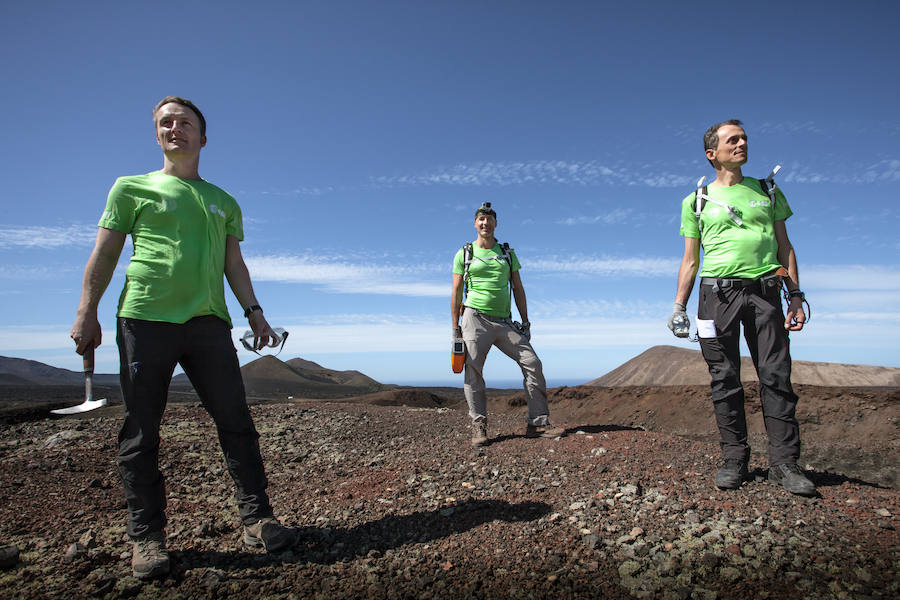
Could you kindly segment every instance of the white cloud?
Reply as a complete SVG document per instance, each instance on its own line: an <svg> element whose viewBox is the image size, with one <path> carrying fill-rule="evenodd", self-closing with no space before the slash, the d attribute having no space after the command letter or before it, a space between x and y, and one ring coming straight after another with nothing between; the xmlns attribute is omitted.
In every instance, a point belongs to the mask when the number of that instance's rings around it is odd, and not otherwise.
<svg viewBox="0 0 900 600"><path fill-rule="evenodd" d="M479 162L437 167L424 173L374 177L371 182L377 186L392 187L442 185L469 186L495 186L556 184L582 186L609 185L625 186L674 187L689 185L692 178L666 172L646 177L647 168L638 169L617 165L607 165L595 160L581 161L537 160L517 162Z"/></svg>
<svg viewBox="0 0 900 600"><path fill-rule="evenodd" d="M31 226L0 226L0 248L9 247L18 247L48 249L76 246L85 246L93 244L97 230L96 226L76 225L70 225L66 227Z"/></svg>
<svg viewBox="0 0 900 600"><path fill-rule="evenodd" d="M617 208L603 214L590 217L586 216L570 217L563 219L557 221L557 224L570 225L589 225L602 223L608 225L621 224L634 212L630 209L625 209Z"/></svg>
<svg viewBox="0 0 900 600"><path fill-rule="evenodd" d="M441 283L422 280L426 277L433 277L439 273L439 267L432 265L353 264L340 257L328 259L310 255L292 256L285 255L249 257L245 259L254 281L309 284L325 291L336 293L371 294L437 297L449 294L447 282Z"/></svg>
<svg viewBox="0 0 900 600"><path fill-rule="evenodd" d="M680 259L651 257L641 258L622 258L605 256L601 257L562 257L550 256L534 261L529 261L528 265L529 271L553 273L566 275L595 276L674 277L680 265Z"/></svg>

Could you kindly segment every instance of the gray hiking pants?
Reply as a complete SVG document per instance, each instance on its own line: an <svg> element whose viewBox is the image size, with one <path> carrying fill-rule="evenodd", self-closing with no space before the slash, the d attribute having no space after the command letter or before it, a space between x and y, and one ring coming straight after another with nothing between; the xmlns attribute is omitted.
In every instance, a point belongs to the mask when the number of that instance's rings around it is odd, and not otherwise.
<svg viewBox="0 0 900 600"><path fill-rule="evenodd" d="M549 411L546 394L546 383L542 371L542 365L528 339L513 326L511 318L502 318L485 315L471 308L466 307L461 320L461 329L467 352L465 366L464 391L469 409L469 413L474 422L486 420L486 404L485 383L482 370L490 348L495 345L505 354L517 362L524 376L524 388L528 406L528 423L532 425L546 425L549 420Z"/></svg>

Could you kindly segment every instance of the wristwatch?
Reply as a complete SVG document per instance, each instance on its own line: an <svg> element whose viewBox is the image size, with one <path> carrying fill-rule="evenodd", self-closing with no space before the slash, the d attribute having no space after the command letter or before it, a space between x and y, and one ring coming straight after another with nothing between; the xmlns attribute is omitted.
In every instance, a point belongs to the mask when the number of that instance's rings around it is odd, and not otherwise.
<svg viewBox="0 0 900 600"><path fill-rule="evenodd" d="M805 300L805 296L804 292L798 289L795 290L791 291L790 291L788 296L789 298L793 298L798 297L803 301Z"/></svg>
<svg viewBox="0 0 900 600"><path fill-rule="evenodd" d="M251 313L257 310L262 311L262 309L260 305L251 305L245 309L244 314L245 317L249 317Z"/></svg>

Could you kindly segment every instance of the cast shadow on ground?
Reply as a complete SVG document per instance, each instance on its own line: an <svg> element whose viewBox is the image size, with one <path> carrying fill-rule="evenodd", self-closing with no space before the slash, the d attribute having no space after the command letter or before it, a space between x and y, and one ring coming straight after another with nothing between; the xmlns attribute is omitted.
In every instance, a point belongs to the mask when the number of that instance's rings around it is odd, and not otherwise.
<svg viewBox="0 0 900 600"><path fill-rule="evenodd" d="M856 478L828 472L822 472L810 469L803 469L806 476L815 484L816 488L840 486L846 483L869 487L879 489L891 489L890 487ZM768 468L760 467L756 467L749 472L748 481L755 481L761 483L768 482ZM820 493L816 493L814 497L821 497Z"/></svg>
<svg viewBox="0 0 900 600"><path fill-rule="evenodd" d="M458 534L492 521L521 522L534 521L549 513L551 506L542 502L524 502L512 504L506 501L485 499L472 499L428 511L420 511L404 515L386 515L379 519L348 528L334 528L302 527L297 530L298 540L291 552L274 555L262 555L258 553L191 550L171 553L175 563L172 575L176 578L188 568L206 567L224 570L231 570L285 563L303 563L332 564L343 560L369 556L378 556L389 550L409 544L424 543Z"/></svg>
<svg viewBox="0 0 900 600"><path fill-rule="evenodd" d="M563 436L573 435L580 431L586 434L595 434L604 432L619 431L644 431L639 427L635 427L615 425L589 425L585 426L578 426L567 428ZM486 447L514 439L525 438L529 437L523 434L511 434L501 435L491 438L481 447Z"/></svg>

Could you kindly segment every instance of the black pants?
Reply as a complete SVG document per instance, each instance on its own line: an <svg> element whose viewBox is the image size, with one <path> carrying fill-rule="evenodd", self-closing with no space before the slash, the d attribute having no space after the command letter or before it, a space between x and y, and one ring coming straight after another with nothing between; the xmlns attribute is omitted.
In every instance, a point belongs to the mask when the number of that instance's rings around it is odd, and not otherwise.
<svg viewBox="0 0 900 600"><path fill-rule="evenodd" d="M120 356L120 381L124 399L124 421L119 434L118 463L128 506L127 534L137 538L164 528L166 501L164 479L158 468L160 422L166 405L168 389L176 364L181 364L216 426L228 469L237 487L236 498L242 520L248 523L273 515L266 492L267 483L258 443L258 435L248 409L238 361L227 323L215 316L203 316L178 324L119 318L117 325L117 340Z"/></svg>
<svg viewBox="0 0 900 600"><path fill-rule="evenodd" d="M797 462L800 452L799 426L795 416L797 398L790 383L791 367L788 333L785 329L780 297L780 280L745 282L727 285L728 280L721 281L718 290L705 279L701 283L698 316L698 333L702 328L703 320L714 320L714 338L709 330L700 337L701 348L711 376L711 391L724 459L749 460L750 449L747 440L747 426L744 407L744 391L740 378L740 356L739 339L741 323L744 328L744 336L760 381L761 404L768 438L769 465Z"/></svg>

